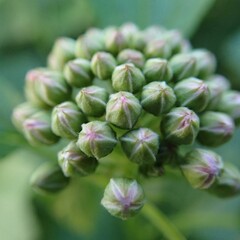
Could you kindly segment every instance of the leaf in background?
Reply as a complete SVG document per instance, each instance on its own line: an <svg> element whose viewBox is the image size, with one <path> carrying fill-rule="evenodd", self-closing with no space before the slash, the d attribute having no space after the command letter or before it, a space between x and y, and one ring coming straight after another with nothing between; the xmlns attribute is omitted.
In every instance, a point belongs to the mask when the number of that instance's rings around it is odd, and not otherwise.
<svg viewBox="0 0 240 240"><path fill-rule="evenodd" d="M240 70L239 66L240 58L240 31L237 31L226 41L221 50L221 58L230 80L232 80L233 87L240 89Z"/></svg>
<svg viewBox="0 0 240 240"><path fill-rule="evenodd" d="M1 24L0 46L15 44L16 45L32 42L37 43L42 46L49 46L57 36L73 34L72 33L77 31L79 33L92 23L93 19L92 13L87 0L77 1L79 0L38 0L34 1L24 0L2 0L0 3L0 22L5 24Z"/></svg>
<svg viewBox="0 0 240 240"><path fill-rule="evenodd" d="M31 196L30 191L29 178L32 172L36 167L39 161L39 159L34 155L22 150L20 150L13 153L0 161L0 213L0 231L1 239L6 240L36 240L39 234L39 230L36 219L33 212L33 208L31 206Z"/></svg>
<svg viewBox="0 0 240 240"><path fill-rule="evenodd" d="M170 0L139 0L123 1L113 0L109 1L103 0L91 0L91 4L93 5L95 10L95 14L98 20L98 24L101 26L113 25L114 24L118 25L123 23L127 21L131 21L135 22L141 26L141 27L145 27L151 24L161 24L169 28L177 28L181 30L186 35L191 35L197 27L200 22L210 8L213 4L215 0L203 0L199 1L191 0Z"/></svg>

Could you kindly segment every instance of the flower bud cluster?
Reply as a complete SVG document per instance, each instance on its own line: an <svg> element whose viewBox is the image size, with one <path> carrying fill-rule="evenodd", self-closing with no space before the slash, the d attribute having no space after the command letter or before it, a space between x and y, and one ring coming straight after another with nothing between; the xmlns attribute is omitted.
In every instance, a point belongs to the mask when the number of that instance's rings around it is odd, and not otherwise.
<svg viewBox="0 0 240 240"><path fill-rule="evenodd" d="M32 146L55 144L61 138L66 139L70 142L56 156L62 173L60 181L77 176L87 176L97 170L98 163L114 151L117 145L122 148L122 154L138 166L139 172L146 176L158 176L163 174L164 165L179 166L187 180L195 188L211 190L220 196L224 195L223 189L227 188L227 195L233 195L240 192L239 187L240 177L238 171L225 170L221 157L211 150L192 147L195 142L207 147L218 147L231 139L236 126L240 124L240 92L231 90L229 82L225 77L216 74L216 60L213 54L204 49L194 49L178 30L167 30L161 27L154 26L141 30L134 23L128 23L118 27L110 27L103 29L92 28L76 40L68 38L61 38L56 41L48 58L47 67L33 69L26 74L25 93L27 101L13 109L12 122ZM144 193L139 183L124 176L116 179L113 172L112 179L106 189L102 203L112 215L125 219L137 213L144 205ZM52 186L49 175L41 174L41 184L33 185L53 192L61 189L55 181ZM183 159L178 152L180 145L188 145L192 149ZM123 156L119 155L116 164Z"/></svg>

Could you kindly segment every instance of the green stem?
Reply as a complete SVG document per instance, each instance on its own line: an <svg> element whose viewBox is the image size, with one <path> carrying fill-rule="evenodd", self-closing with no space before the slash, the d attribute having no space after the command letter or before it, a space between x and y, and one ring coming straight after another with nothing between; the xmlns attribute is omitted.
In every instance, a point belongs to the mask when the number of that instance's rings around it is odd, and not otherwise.
<svg viewBox="0 0 240 240"><path fill-rule="evenodd" d="M171 222L162 212L153 205L150 203L146 203L143 209L142 208L142 213L168 240L186 240L186 239Z"/></svg>

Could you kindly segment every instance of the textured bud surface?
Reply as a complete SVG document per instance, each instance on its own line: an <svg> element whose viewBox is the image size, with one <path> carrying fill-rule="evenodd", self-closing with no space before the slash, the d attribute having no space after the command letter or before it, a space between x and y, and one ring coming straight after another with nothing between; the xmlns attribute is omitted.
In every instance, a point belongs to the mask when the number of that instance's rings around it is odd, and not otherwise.
<svg viewBox="0 0 240 240"><path fill-rule="evenodd" d="M130 160L139 164L150 164L156 161L156 156L158 151L159 145L159 137L156 133L151 130L147 128L142 128L135 130L131 130L131 131L123 135L120 139L123 151L124 151L127 156Z"/></svg>
<svg viewBox="0 0 240 240"><path fill-rule="evenodd" d="M75 87L79 88L87 86L91 84L93 79L91 71L91 66L89 61L84 59L79 58L68 62L65 66L64 71L64 76L66 79L67 83L73 87Z"/></svg>
<svg viewBox="0 0 240 240"><path fill-rule="evenodd" d="M240 124L240 92L231 90L230 90L223 93L219 102L218 101L217 110L218 110L227 114L231 116L234 120L237 126L238 125Z"/></svg>
<svg viewBox="0 0 240 240"><path fill-rule="evenodd" d="M203 111L206 107L208 103L210 98L210 94L209 90L207 86L202 80L195 78L192 77L181 81L175 85L174 90L175 94L176 94L179 105L183 107L187 107L197 112L199 112Z"/></svg>
<svg viewBox="0 0 240 240"><path fill-rule="evenodd" d="M82 129L79 135L78 139L77 144L81 151L84 152L87 156L91 156L97 158L95 159L99 159L106 156L112 152L117 143L116 134L106 122L94 121L82 125Z"/></svg>
<svg viewBox="0 0 240 240"><path fill-rule="evenodd" d="M30 117L26 119L23 123L23 128L24 134L29 143L30 144L34 146L41 145L51 145L56 143L59 139L59 137L54 134L51 129L51 117L49 113L47 112L42 111L36 113Z"/></svg>
<svg viewBox="0 0 240 240"><path fill-rule="evenodd" d="M92 57L91 64L91 68L94 74L100 79L105 80L110 79L113 71L116 65L116 62L113 56L110 54L106 52L98 52Z"/></svg>
<svg viewBox="0 0 240 240"><path fill-rule="evenodd" d="M160 116L160 115L169 111L174 105L176 101L176 97L174 92L171 87L170 87L164 82L152 82L144 86L141 97L141 104L144 110L156 116Z"/></svg>
<svg viewBox="0 0 240 240"><path fill-rule="evenodd" d="M140 103L136 97L132 94L128 92L122 92L124 91L113 94L111 94L106 109L106 120L111 123L121 128L127 129L131 129L134 126L138 119L141 113L141 108L142 110Z"/></svg>
<svg viewBox="0 0 240 240"><path fill-rule="evenodd" d="M145 64L144 67L143 71L146 79L146 82L159 81L167 81L167 82L171 80L173 75L172 70L169 66L168 61L164 59L158 58L150 58L152 59L148 59Z"/></svg>
<svg viewBox="0 0 240 240"><path fill-rule="evenodd" d="M104 195L102 199L101 203L107 210L110 214L116 217L118 217L124 220L125 220L137 214L143 206L145 202L145 198L143 190L141 186L141 185L134 180L123 178L113 178L115 179L111 179L104 192Z"/></svg>
<svg viewBox="0 0 240 240"><path fill-rule="evenodd" d="M58 162L63 172L66 177L75 176L73 175L77 174L83 177L88 175L94 173L98 165L98 161L95 158L86 156L77 146L75 141L72 141L63 149L58 153Z"/></svg>
<svg viewBox="0 0 240 240"><path fill-rule="evenodd" d="M198 133L199 129L199 119L197 115L192 111L187 108L183 107L179 107L177 108L173 108L169 113L165 115L161 123L161 127L165 140L175 144L192 144L194 141Z"/></svg>
<svg viewBox="0 0 240 240"><path fill-rule="evenodd" d="M87 121L86 117L83 114L77 107L75 103L71 102L64 102L54 107L53 111L52 112L52 119L51 126L52 130L56 135L64 138L73 139L77 138L78 134L81 129L81 125Z"/></svg>
<svg viewBox="0 0 240 240"><path fill-rule="evenodd" d="M211 147L216 147L221 145L225 143L230 140L232 136L235 129L234 123L232 119L226 114L217 112L209 111L204 113L200 116L200 130L197 138L199 142L203 145Z"/></svg>
<svg viewBox="0 0 240 240"><path fill-rule="evenodd" d="M145 83L145 79L144 76L141 71L132 64L123 64L121 65L116 67L114 70L112 77L112 85L115 91L125 91L133 93L135 93L139 91Z"/></svg>
<svg viewBox="0 0 240 240"><path fill-rule="evenodd" d="M76 97L76 102L79 108L88 116L101 117L104 113L106 108L106 104L108 100L108 95L107 91L103 88L95 86L89 86L91 87L82 88L79 92Z"/></svg>
<svg viewBox="0 0 240 240"><path fill-rule="evenodd" d="M156 39L158 40L153 40L149 42L146 46L145 50L145 54L147 58L161 58L168 59L171 55L171 49L170 45L166 40L162 39Z"/></svg>
<svg viewBox="0 0 240 240"><path fill-rule="evenodd" d="M185 158L186 162L187 163L181 166L184 175L189 182L192 186L194 188L202 189L206 189L210 187L216 180L216 179L221 173L223 169L223 163L221 157L213 151L201 149L195 149L190 152L190 154L189 152Z"/></svg>

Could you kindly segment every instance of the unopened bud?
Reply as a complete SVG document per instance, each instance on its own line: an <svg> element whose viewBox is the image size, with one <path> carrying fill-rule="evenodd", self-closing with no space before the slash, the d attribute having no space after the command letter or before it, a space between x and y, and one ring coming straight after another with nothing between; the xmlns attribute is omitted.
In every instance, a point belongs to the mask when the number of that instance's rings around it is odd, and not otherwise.
<svg viewBox="0 0 240 240"><path fill-rule="evenodd" d="M135 215L140 211L143 206L145 202L145 198L143 190L140 184L136 182L136 180L129 179L125 178L114 178L116 179L111 179L104 192L104 195L101 201L101 203L104 207L110 214L114 216L122 219L125 220Z"/></svg>
<svg viewBox="0 0 240 240"><path fill-rule="evenodd" d="M130 129L134 126L138 119L141 113L142 108L140 103L138 99L132 94L128 92L124 92L123 91L113 94L111 94L106 108L106 120L111 123L118 127L125 129Z"/></svg>

